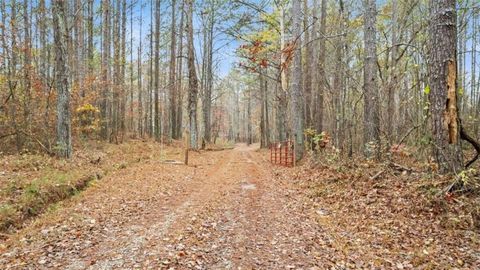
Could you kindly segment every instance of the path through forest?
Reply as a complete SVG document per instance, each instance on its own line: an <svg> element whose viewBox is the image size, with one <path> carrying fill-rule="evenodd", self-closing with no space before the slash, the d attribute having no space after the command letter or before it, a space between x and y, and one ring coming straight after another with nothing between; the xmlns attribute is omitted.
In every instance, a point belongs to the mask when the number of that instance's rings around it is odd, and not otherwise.
<svg viewBox="0 0 480 270"><path fill-rule="evenodd" d="M0 258L0 265L8 269L24 268L31 269L48 268L77 269L128 269L137 268L156 269L160 268L193 269L305 268L319 264L321 248L314 246L326 242L318 237L325 237L316 223L300 210L302 203L288 184L275 179L268 160L252 146L238 145L232 150L206 152L192 155L190 167L163 164L158 161L146 161L116 172L106 177L58 209L39 218L34 224L22 231ZM324 256L323 261L329 262Z"/></svg>

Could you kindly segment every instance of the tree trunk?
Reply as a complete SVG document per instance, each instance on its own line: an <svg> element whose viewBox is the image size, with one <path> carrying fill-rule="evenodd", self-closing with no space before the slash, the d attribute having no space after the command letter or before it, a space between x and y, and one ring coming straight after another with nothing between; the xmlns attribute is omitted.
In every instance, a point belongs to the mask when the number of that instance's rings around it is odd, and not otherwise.
<svg viewBox="0 0 480 270"><path fill-rule="evenodd" d="M269 118L268 93L268 80L265 76L263 88L265 100L264 98L265 121L265 146L268 147L269 147L271 138L270 137L270 122Z"/></svg>
<svg viewBox="0 0 480 270"><path fill-rule="evenodd" d="M473 34L472 47L472 68L471 66L472 77L471 81L472 85L471 91L472 95L472 108L474 108L474 114L475 118L474 125L474 137L480 138L479 128L480 124L480 93L476 75L477 56L477 38L478 24L477 26L478 20L478 14L472 14L473 22L472 30Z"/></svg>
<svg viewBox="0 0 480 270"><path fill-rule="evenodd" d="M319 49L318 64L318 80L317 78L318 89L316 92L316 114L315 125L317 133L323 132L324 128L323 122L324 106L324 94L326 90L326 80L327 82L325 66L326 52L326 31L327 1L323 0L321 2L321 8L320 35L319 44L318 51Z"/></svg>
<svg viewBox="0 0 480 270"><path fill-rule="evenodd" d="M308 0L303 0L304 8L304 26L305 40L304 53L305 57L304 64L304 71L305 75L303 83L305 96L305 123L306 127L311 127L312 123L311 116L312 116L311 111L312 97L311 99L312 91L312 77L311 62L311 58L313 54L312 47L313 47L310 40L310 28L309 21L310 13L308 5Z"/></svg>
<svg viewBox="0 0 480 270"><path fill-rule="evenodd" d="M369 159L374 153L376 159L380 159L380 131L379 108L379 104L377 80L377 66L376 43L376 5L375 0L364 0L364 25L364 40L365 48L364 71L364 84L363 88L364 94L364 143L366 147L364 153Z"/></svg>
<svg viewBox="0 0 480 270"><path fill-rule="evenodd" d="M68 87L68 68L66 62L66 37L68 34L68 28L67 19L64 1L60 0L53 0L53 23L54 33L55 55L55 68L56 86L58 94L57 101L57 147L58 155L65 158L70 158L72 154L71 121L69 104L70 100L70 93Z"/></svg>
<svg viewBox="0 0 480 270"><path fill-rule="evenodd" d="M28 8L28 0L24 0L24 10L23 14L24 22L24 93L24 125L29 134L31 130L31 116L33 112L33 108L31 105L31 98L32 100L31 92L31 88L32 84L31 79L32 63L32 56L31 49L32 45L31 40L31 35L30 16Z"/></svg>
<svg viewBox="0 0 480 270"><path fill-rule="evenodd" d="M120 26L121 7L120 0L115 0L113 6L113 10L112 14L113 18L113 79L113 97L111 111L112 129L109 140L112 142L118 143L118 133L120 125L119 108L120 110L120 92L121 84L120 86L121 74L121 62L120 55L121 51L120 44Z"/></svg>
<svg viewBox="0 0 480 270"><path fill-rule="evenodd" d="M247 111L246 109L247 116L246 114L247 120L246 118L247 126L247 135L246 133L247 139L247 144L249 145L253 143L252 125L251 121L252 123L251 115L252 117L251 106L252 99L251 96L251 91L248 91L247 96L248 94L247 101Z"/></svg>
<svg viewBox="0 0 480 270"><path fill-rule="evenodd" d="M188 107L189 115L190 137L190 146L193 150L198 148L198 140L197 117L197 110L198 88L198 82L195 65L195 54L193 36L193 0L187 0L187 37L188 59L189 81L189 92Z"/></svg>
<svg viewBox="0 0 480 270"><path fill-rule="evenodd" d="M335 146L340 149L343 149L343 137L344 129L343 125L342 102L341 102L344 91L344 76L345 78L344 69L344 57L345 35L341 34L337 39L335 46L335 65L333 101L334 105L334 139ZM344 16L344 8L343 1L341 0L339 1L338 26L338 31L347 31Z"/></svg>
<svg viewBox="0 0 480 270"><path fill-rule="evenodd" d="M397 31L398 27L398 0L392 0L392 48L390 64L390 81L387 87L387 111L386 120L388 140L391 143L396 141L397 122L395 118L396 107L395 96L397 91L395 91L398 86L397 76L398 72L397 62L398 52L398 35Z"/></svg>
<svg viewBox="0 0 480 270"><path fill-rule="evenodd" d="M137 63L138 67L137 71L138 75L138 131L140 138L143 138L144 134L143 115L143 99L142 78L142 38L143 40L142 33L143 17L140 16L140 25L139 30L140 32L139 37L138 54ZM140 10L141 8L141 14L143 11L143 7L141 4Z"/></svg>
<svg viewBox="0 0 480 270"><path fill-rule="evenodd" d="M94 0L88 0L88 5L87 3L88 9L87 13L88 15L87 27L88 35L87 47L88 61L88 73L89 77L93 77L94 61Z"/></svg>
<svg viewBox="0 0 480 270"><path fill-rule="evenodd" d="M176 101L177 97L176 88L176 31L176 14L175 12L177 7L176 4L176 0L172 0L171 19L171 35L170 52L169 75L169 99L170 117L169 115L170 121L170 136L175 139L179 138L176 132L177 122L176 124L177 119L176 112L177 114Z"/></svg>
<svg viewBox="0 0 480 270"><path fill-rule="evenodd" d="M265 110L265 104L266 98L264 90L264 81L265 79L261 71L259 75L258 74L259 80L260 100L261 105L260 111L261 109L260 120L260 148L265 148L267 147L266 136L266 132L265 117L266 119Z"/></svg>
<svg viewBox="0 0 480 270"><path fill-rule="evenodd" d="M75 66L76 71L75 80L76 87L80 88L80 96L85 98L85 87L83 86L84 72L84 46L83 11L83 5L81 0L75 0L74 10L75 14L74 32L75 34L75 52L76 50L75 58L76 68Z"/></svg>
<svg viewBox="0 0 480 270"><path fill-rule="evenodd" d="M277 127L278 137L279 141L284 141L287 136L287 108L288 104L287 95L288 89L287 70L287 66L285 49L286 45L285 20L285 8L282 3L280 6L280 48L282 52L281 55L280 66L281 88L278 94L278 104L277 123Z"/></svg>
<svg viewBox="0 0 480 270"><path fill-rule="evenodd" d="M151 12L150 13L150 43L149 66L149 83L147 104L146 109L147 107L147 112L145 116L145 127L147 130L150 137L153 137L153 123L152 125L153 119L153 104L152 100L154 81L154 71L153 67L154 57L153 58L154 50L154 4L154 0L151 0L150 3Z"/></svg>
<svg viewBox="0 0 480 270"><path fill-rule="evenodd" d="M460 124L457 106L457 73L456 44L457 40L456 19L456 0L430 0L430 11L429 40L430 52L428 56L429 64L428 63L429 70L430 92L429 96L430 104L430 110L432 125L432 135L433 155L439 167L440 172L445 173L459 173L463 168L463 159L459 141L460 129Z"/></svg>
<svg viewBox="0 0 480 270"><path fill-rule="evenodd" d="M155 53L154 51L155 56L154 61L155 61L154 86L154 135L156 141L160 141L161 133L160 121L161 118L159 108L160 75L160 62L159 64L160 58L159 54L160 52L160 0L155 0Z"/></svg>
<svg viewBox="0 0 480 270"><path fill-rule="evenodd" d="M133 11L134 7L132 4L130 11L130 61L129 65L130 81L130 92L129 125L129 130L134 133L135 138L138 130L135 128L134 119L134 62L133 57L134 53L133 40ZM138 60L140 63L141 59L140 53L139 56ZM141 25L139 29L141 33ZM138 39L141 39L141 34L140 32L140 38ZM140 91L137 93L140 94Z"/></svg>
<svg viewBox="0 0 480 270"><path fill-rule="evenodd" d="M185 12L184 10L185 2L186 1L182 0L181 8L180 10L181 14L179 30L179 38L177 50L179 56L177 67L177 78L176 89L178 98L176 107L177 109L177 114L176 127L175 127L178 138L182 136L183 111L183 87L182 83L183 75L183 48L184 26L184 20Z"/></svg>
<svg viewBox="0 0 480 270"><path fill-rule="evenodd" d="M212 98L213 76L213 37L214 19L215 13L212 1L211 3L210 8L210 14L207 15L207 23L205 31L205 53L204 51L205 74L203 74L204 78L204 91L202 107L203 111L204 138L205 142L211 142L211 114Z"/></svg>
<svg viewBox="0 0 480 270"><path fill-rule="evenodd" d="M102 54L102 80L103 88L101 96L100 115L101 113L101 137L105 140L109 139L108 138L109 120L107 116L108 112L108 98L110 90L109 84L110 84L109 60L110 56L110 29L109 25L110 7L110 0L102 0L103 23L102 25L103 35L102 39L103 43Z"/></svg>
<svg viewBox="0 0 480 270"><path fill-rule="evenodd" d="M119 99L120 105L119 111L120 117L120 125L121 137L120 139L123 143L123 138L125 134L126 130L126 97L127 99L125 82L126 74L126 30L127 20L126 11L127 7L126 0L122 0L121 16L122 20L121 21L121 33L120 56L120 97L120 101Z"/></svg>
<svg viewBox="0 0 480 270"><path fill-rule="evenodd" d="M302 86L302 67L301 40L302 30L301 5L300 1L294 1L293 4L292 14L293 18L293 36L295 40L295 48L293 60L292 81L290 94L292 103L291 108L292 131L294 138L296 159L299 160L303 157L304 151L304 139L303 135L304 127L304 100Z"/></svg>

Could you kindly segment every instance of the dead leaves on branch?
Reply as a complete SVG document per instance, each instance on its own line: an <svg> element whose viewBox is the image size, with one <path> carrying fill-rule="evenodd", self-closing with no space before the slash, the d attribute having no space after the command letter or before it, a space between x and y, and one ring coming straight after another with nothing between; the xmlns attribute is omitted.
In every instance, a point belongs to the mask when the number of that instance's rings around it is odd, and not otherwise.
<svg viewBox="0 0 480 270"><path fill-rule="evenodd" d="M277 48L272 48L269 43L258 39L248 43L244 44L240 46L237 52L245 61L240 62L239 66L244 69L251 72L259 72L260 70L268 68L270 66L276 67L281 70L287 70L292 61L296 46L294 42L290 42L286 44L285 48L281 50Z"/></svg>

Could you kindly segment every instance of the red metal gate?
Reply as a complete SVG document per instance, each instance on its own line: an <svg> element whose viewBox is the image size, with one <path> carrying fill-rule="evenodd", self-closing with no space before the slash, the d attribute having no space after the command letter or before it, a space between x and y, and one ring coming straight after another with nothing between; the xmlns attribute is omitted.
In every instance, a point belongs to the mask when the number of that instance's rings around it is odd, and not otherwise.
<svg viewBox="0 0 480 270"><path fill-rule="evenodd" d="M289 167L294 167L295 165L295 158L294 143L290 140L286 141L280 142L274 142L270 144L270 152L271 154L270 159L272 164L274 164Z"/></svg>

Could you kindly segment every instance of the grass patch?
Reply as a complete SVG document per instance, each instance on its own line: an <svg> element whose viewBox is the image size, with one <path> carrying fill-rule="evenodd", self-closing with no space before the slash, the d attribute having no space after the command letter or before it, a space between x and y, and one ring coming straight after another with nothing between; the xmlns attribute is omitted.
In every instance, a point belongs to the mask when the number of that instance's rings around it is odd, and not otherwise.
<svg viewBox="0 0 480 270"><path fill-rule="evenodd" d="M3 204L0 209L0 231L6 231L25 220L35 216L43 212L51 205L74 195L85 188L89 182L97 178L97 174L84 176L77 172L68 172L52 171L39 178L35 179L30 182L21 188L21 194L16 198L14 203Z"/></svg>
<svg viewBox="0 0 480 270"><path fill-rule="evenodd" d="M3 231L7 229L14 224L15 224L18 219L18 214L14 206L8 203L7 203L0 205L0 231Z"/></svg>

